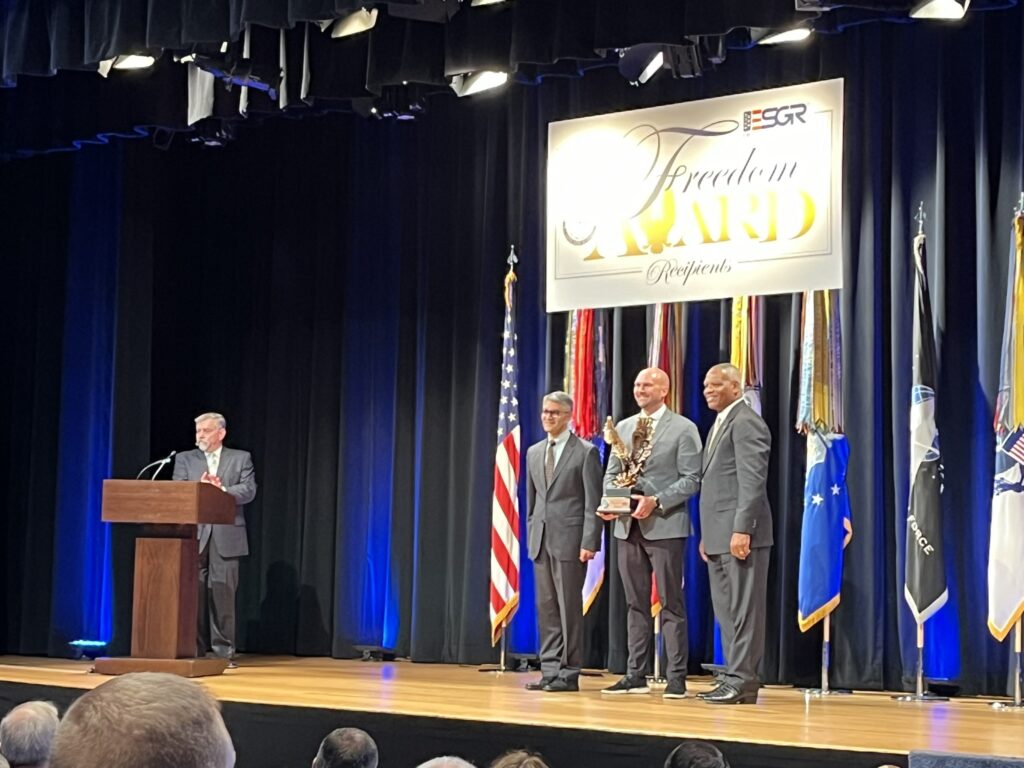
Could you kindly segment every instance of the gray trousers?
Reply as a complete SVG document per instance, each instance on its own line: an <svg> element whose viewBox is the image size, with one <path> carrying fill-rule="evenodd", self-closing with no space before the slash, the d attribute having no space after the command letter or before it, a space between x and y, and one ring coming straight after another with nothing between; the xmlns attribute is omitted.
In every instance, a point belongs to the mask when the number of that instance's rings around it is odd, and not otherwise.
<svg viewBox="0 0 1024 768"><path fill-rule="evenodd" d="M212 650L217 656L230 659L235 655L236 620L235 596L238 584L239 558L222 556L217 549L214 537L210 536L205 547L199 552L197 630L197 649L200 656Z"/></svg>
<svg viewBox="0 0 1024 768"><path fill-rule="evenodd" d="M760 688L759 667L764 653L767 580L771 547L753 548L746 560L739 560L730 554L710 555L708 564L711 595L715 616L719 623L726 664L724 680L743 692L756 691Z"/></svg>
<svg viewBox="0 0 1024 768"><path fill-rule="evenodd" d="M535 590L540 639L540 659L542 676L550 678L560 677L564 679L574 681L578 679L582 665L583 649L583 612L582 590L586 573L586 564L577 560L565 561L552 558L544 546L534 561Z"/></svg>
<svg viewBox="0 0 1024 768"><path fill-rule="evenodd" d="M642 679L652 667L653 655L653 630L654 620L651 614L651 577L654 573L661 604L661 630L667 661L665 675L668 680L679 679L685 680L688 657L687 620L682 582L686 538L648 540L642 534L638 525L632 524L627 540L618 540L617 562L623 585L627 604L627 641L628 651L627 674Z"/></svg>

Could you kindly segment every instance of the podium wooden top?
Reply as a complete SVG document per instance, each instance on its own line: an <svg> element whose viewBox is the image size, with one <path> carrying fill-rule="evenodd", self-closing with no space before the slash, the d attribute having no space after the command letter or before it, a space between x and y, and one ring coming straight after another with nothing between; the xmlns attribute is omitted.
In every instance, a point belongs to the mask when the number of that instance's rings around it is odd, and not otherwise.
<svg viewBox="0 0 1024 768"><path fill-rule="evenodd" d="M235 498L210 484L188 481L108 480L103 481L102 518L103 522L182 525L211 524L233 524L235 519Z"/></svg>

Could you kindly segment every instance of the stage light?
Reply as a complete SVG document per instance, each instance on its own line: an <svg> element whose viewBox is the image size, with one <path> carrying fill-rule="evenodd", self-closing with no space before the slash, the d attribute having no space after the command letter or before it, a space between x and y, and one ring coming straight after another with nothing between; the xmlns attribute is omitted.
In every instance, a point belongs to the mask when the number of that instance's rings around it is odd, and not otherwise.
<svg viewBox="0 0 1024 768"><path fill-rule="evenodd" d="M471 95L502 86L508 81L508 73L496 71L483 70L476 72L468 73L454 76L451 81L450 86L458 97L462 97Z"/></svg>
<svg viewBox="0 0 1024 768"><path fill-rule="evenodd" d="M911 18L920 19L959 20L963 18L970 5L970 0L924 0L915 5L909 13Z"/></svg>
<svg viewBox="0 0 1024 768"><path fill-rule="evenodd" d="M367 10L363 7L335 21L331 27L331 38L337 38L355 35L373 29L378 19L378 9Z"/></svg>
<svg viewBox="0 0 1024 768"><path fill-rule="evenodd" d="M665 60L663 46L655 44L641 44L619 50L619 56L618 69L623 78L633 85L640 85L645 83L664 66Z"/></svg>
<svg viewBox="0 0 1024 768"><path fill-rule="evenodd" d="M124 71L146 69L152 67L155 63L155 57L143 54L127 54L125 55L120 55L112 59L101 61L98 66L98 72L102 77L107 77L112 69Z"/></svg>
<svg viewBox="0 0 1024 768"><path fill-rule="evenodd" d="M800 42L806 40L811 34L811 30L806 27L796 27L791 29L778 32L770 32L756 42L760 45L773 45Z"/></svg>
<svg viewBox="0 0 1024 768"><path fill-rule="evenodd" d="M116 57L111 68L119 70L133 70L149 68L154 65L156 59L152 56L146 55L125 55Z"/></svg>
<svg viewBox="0 0 1024 768"><path fill-rule="evenodd" d="M82 639L72 641L68 643L72 650L73 657L79 659L84 657L93 660L103 654L108 645L107 641Z"/></svg>
<svg viewBox="0 0 1024 768"><path fill-rule="evenodd" d="M489 5L498 4L505 2L507 0L471 0L471 7L485 6Z"/></svg>

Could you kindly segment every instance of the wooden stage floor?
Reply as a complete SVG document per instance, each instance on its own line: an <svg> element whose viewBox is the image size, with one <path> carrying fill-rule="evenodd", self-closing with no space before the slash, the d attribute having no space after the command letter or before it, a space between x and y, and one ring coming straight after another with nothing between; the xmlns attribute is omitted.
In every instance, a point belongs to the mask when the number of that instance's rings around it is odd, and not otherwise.
<svg viewBox="0 0 1024 768"><path fill-rule="evenodd" d="M482 674L473 666L415 664L405 661L380 663L316 658L243 656L239 668L201 681L221 700L253 704L319 708L561 728L577 728L642 735L792 747L903 754L916 749L1009 756L1024 756L1024 712L993 711L984 700L964 699L928 704L894 702L888 694L866 693L810 700L793 688L764 688L757 706L710 706L692 698L692 693L709 688L708 679L690 679L691 698L665 702L658 695L605 697L598 692L617 678L610 674L582 677L580 694L548 694L525 691L523 685L537 674ZM0 681L67 688L91 689L108 678L89 673L89 662L27 657L0 656Z"/></svg>

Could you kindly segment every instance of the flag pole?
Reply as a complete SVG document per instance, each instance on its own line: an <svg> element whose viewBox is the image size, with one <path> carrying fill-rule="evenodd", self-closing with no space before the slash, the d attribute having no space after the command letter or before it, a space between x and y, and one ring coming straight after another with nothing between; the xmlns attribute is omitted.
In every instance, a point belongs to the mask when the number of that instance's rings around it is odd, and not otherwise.
<svg viewBox="0 0 1024 768"><path fill-rule="evenodd" d="M831 612L823 618L823 638L821 658L821 684L819 688L803 690L806 698L817 698L840 695L849 695L853 692L848 689L837 688L830 688L829 672L831 653Z"/></svg>
<svg viewBox="0 0 1024 768"><path fill-rule="evenodd" d="M916 642L917 650L915 693L892 696L895 701L910 702L929 702L948 701L948 697L938 695L924 689L924 623L920 621L917 625L917 638Z"/></svg>
<svg viewBox="0 0 1024 768"><path fill-rule="evenodd" d="M653 677L652 682L656 683L664 683L665 680L661 673L660 667L662 643L660 612L654 619L653 631L654 635L653 641L654 659Z"/></svg>
<svg viewBox="0 0 1024 768"><path fill-rule="evenodd" d="M1014 636L1013 668L1014 672L1013 699L1009 702L991 702L992 709L1008 711L1024 711L1024 700L1022 700L1022 619L1019 617L1015 625Z"/></svg>

